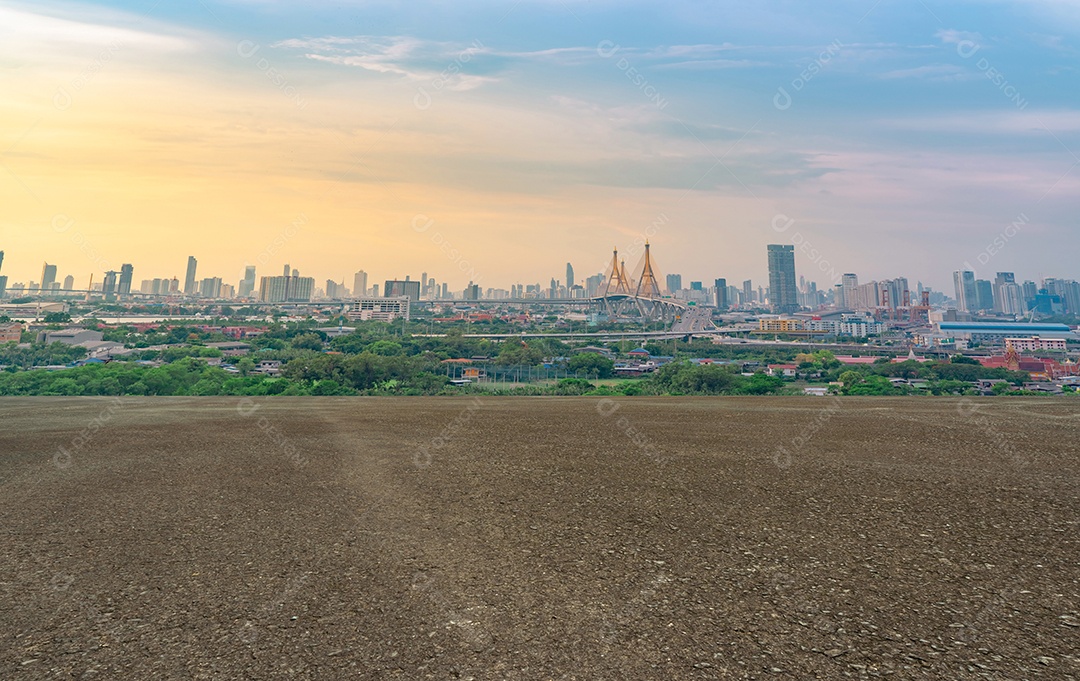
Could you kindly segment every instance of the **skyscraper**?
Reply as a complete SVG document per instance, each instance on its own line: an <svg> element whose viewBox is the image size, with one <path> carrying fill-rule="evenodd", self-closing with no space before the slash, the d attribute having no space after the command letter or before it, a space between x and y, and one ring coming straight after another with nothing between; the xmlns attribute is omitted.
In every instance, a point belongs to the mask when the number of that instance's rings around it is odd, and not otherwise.
<svg viewBox="0 0 1080 681"><path fill-rule="evenodd" d="M49 291L52 287L56 280L57 269L55 265L51 265L46 263L43 267L40 290L43 292Z"/></svg>
<svg viewBox="0 0 1080 681"><path fill-rule="evenodd" d="M4 257L4 251L0 251L0 270L2 270L2 268Z"/></svg>
<svg viewBox="0 0 1080 681"><path fill-rule="evenodd" d="M1025 309L1030 309L1030 305L1034 300L1038 292L1038 288L1034 281L1024 281L1022 285L1022 292L1025 303Z"/></svg>
<svg viewBox="0 0 1080 681"><path fill-rule="evenodd" d="M774 312L784 314L796 312L800 309L797 290L794 251L794 245L784 245L772 244L767 246L770 289L770 302Z"/></svg>
<svg viewBox="0 0 1080 681"><path fill-rule="evenodd" d="M201 281L198 292L200 297L214 299L221 297L222 279L217 277L205 278Z"/></svg>
<svg viewBox="0 0 1080 681"><path fill-rule="evenodd" d="M754 292L752 282L752 280L745 280L742 287L743 301L744 304L751 304L754 300Z"/></svg>
<svg viewBox="0 0 1080 681"><path fill-rule="evenodd" d="M194 256L189 256L187 264L187 268L185 280L184 291L183 291L185 295L193 295L197 293L197 284L196 279L197 261Z"/></svg>
<svg viewBox="0 0 1080 681"><path fill-rule="evenodd" d="M355 297L361 297L366 295L368 285L367 283L368 277L366 272L362 270L355 272L354 278L352 294Z"/></svg>
<svg viewBox="0 0 1080 681"><path fill-rule="evenodd" d="M568 290L572 288L576 283L574 271L572 265L568 262L566 265L566 285Z"/></svg>
<svg viewBox="0 0 1080 681"><path fill-rule="evenodd" d="M682 289L682 279L680 274L668 274L666 277L666 283L668 291L673 294Z"/></svg>
<svg viewBox="0 0 1080 681"><path fill-rule="evenodd" d="M856 293L859 285L858 280L858 276L854 273L846 273L842 275L841 284L841 299L838 303L838 307L852 309L854 309L856 304Z"/></svg>
<svg viewBox="0 0 1080 681"><path fill-rule="evenodd" d="M121 270L118 285L118 293L121 295L129 295L131 291L133 272L133 266L130 264L123 264Z"/></svg>
<svg viewBox="0 0 1080 681"><path fill-rule="evenodd" d="M976 280L976 309L980 311L993 310L995 305L993 286L989 280Z"/></svg>
<svg viewBox="0 0 1080 681"><path fill-rule="evenodd" d="M250 298L254 292L256 279L256 266L246 266L244 277L239 285L239 298Z"/></svg>
<svg viewBox="0 0 1080 681"><path fill-rule="evenodd" d="M298 273L294 275L275 277L263 276L260 281L259 299L263 302L310 302L313 296L315 287L315 279L311 277L300 277Z"/></svg>
<svg viewBox="0 0 1080 681"><path fill-rule="evenodd" d="M117 284L117 272L109 270L105 274L102 286L102 291L106 299L107 300L111 300L115 297Z"/></svg>
<svg viewBox="0 0 1080 681"><path fill-rule="evenodd" d="M714 280L714 286L715 290L714 295L714 303L718 310L725 310L729 308L730 304L728 298L728 289L726 279L722 278Z"/></svg>
<svg viewBox="0 0 1080 681"><path fill-rule="evenodd" d="M1007 314L1018 314L1015 312L1006 312L1005 308L1007 304L1006 289L1006 285L1011 284L1015 284L1015 274L1011 272L997 272L993 283L994 291L994 311Z"/></svg>
<svg viewBox="0 0 1080 681"><path fill-rule="evenodd" d="M1000 285L995 294L995 302L998 312L1007 315L1015 316L1024 314L1026 310L1023 291L1020 285L1013 282L1005 282Z"/></svg>
<svg viewBox="0 0 1080 681"><path fill-rule="evenodd" d="M383 289L383 297L393 297L406 296L415 301L419 300L420 294L420 282L407 280L386 280Z"/></svg>
<svg viewBox="0 0 1080 681"><path fill-rule="evenodd" d="M71 275L67 275L64 280L63 285L63 290L70 291L74 288L74 277Z"/></svg>
<svg viewBox="0 0 1080 681"><path fill-rule="evenodd" d="M966 311L971 312L977 310L977 294L974 271L955 271L953 275L954 281L955 297L958 311Z"/></svg>
<svg viewBox="0 0 1080 681"><path fill-rule="evenodd" d="M1070 280L1066 280L1061 283L1061 293L1065 307L1066 312L1073 315L1080 314L1080 283Z"/></svg>

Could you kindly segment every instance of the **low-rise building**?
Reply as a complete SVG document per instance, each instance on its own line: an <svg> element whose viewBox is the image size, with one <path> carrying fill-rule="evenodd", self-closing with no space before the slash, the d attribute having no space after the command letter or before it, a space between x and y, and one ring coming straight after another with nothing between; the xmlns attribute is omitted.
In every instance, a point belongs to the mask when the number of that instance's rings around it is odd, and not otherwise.
<svg viewBox="0 0 1080 681"><path fill-rule="evenodd" d="M251 350L251 345L240 342L214 342L212 343L207 343L207 347L215 348L221 351L224 356L243 356L248 354Z"/></svg>
<svg viewBox="0 0 1080 681"><path fill-rule="evenodd" d="M315 330L330 339L353 334L357 330L353 327L343 326L334 326L332 327L320 327Z"/></svg>
<svg viewBox="0 0 1080 681"><path fill-rule="evenodd" d="M796 378L798 369L797 365L791 364L772 364L774 365L768 365L769 374L775 376L781 376L785 378Z"/></svg>
<svg viewBox="0 0 1080 681"><path fill-rule="evenodd" d="M11 342L17 343L21 340L21 336L23 329L23 324L16 322L0 323L0 344Z"/></svg>
<svg viewBox="0 0 1080 681"><path fill-rule="evenodd" d="M364 297L354 301L347 315L348 319L365 321L372 320L390 322L402 317L408 322L410 313L410 299L406 295L386 298Z"/></svg>
<svg viewBox="0 0 1080 681"><path fill-rule="evenodd" d="M967 340L973 343L1002 344L1008 338L1038 337L1044 339L1077 339L1069 325L1048 323L990 322L943 322L935 324L937 334Z"/></svg>
<svg viewBox="0 0 1080 681"><path fill-rule="evenodd" d="M789 333L803 330L803 323L800 319L782 318L763 318L758 320L758 330L762 332L773 333Z"/></svg>
<svg viewBox="0 0 1080 681"><path fill-rule="evenodd" d="M252 371L272 376L280 375L282 362L278 360L260 360Z"/></svg>
<svg viewBox="0 0 1080 681"><path fill-rule="evenodd" d="M77 345L86 342L99 342L103 340L103 333L99 331L77 328L70 328L62 330L42 331L38 333L37 340L46 344L50 344L58 342L67 345Z"/></svg>
<svg viewBox="0 0 1080 681"><path fill-rule="evenodd" d="M1067 341L1063 338L1042 338L1037 336L1022 338L1005 338L1005 347L1008 349L1013 349L1019 352L1054 351L1065 351L1067 348Z"/></svg>

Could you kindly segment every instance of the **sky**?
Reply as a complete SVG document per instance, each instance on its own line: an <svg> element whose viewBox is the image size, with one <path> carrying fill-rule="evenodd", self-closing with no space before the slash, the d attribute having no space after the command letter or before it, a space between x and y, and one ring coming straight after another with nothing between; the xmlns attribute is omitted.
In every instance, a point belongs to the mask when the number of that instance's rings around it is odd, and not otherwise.
<svg viewBox="0 0 1080 681"><path fill-rule="evenodd" d="M136 280L184 275L188 255L198 257L200 274L236 284L247 264L274 275L287 263L309 276L346 282L362 268L372 283L425 273L459 291L472 279L486 288L564 279L568 260L580 279L604 269L617 246L632 267L648 238L658 269L690 280L767 283L766 244L794 244L798 273L826 288L853 271L864 281L902 276L950 293L953 270L973 269L981 279L1006 270L1023 279L1080 278L1080 0L855 0L668 1L598 0L325 1L239 0L72 2L0 1L0 248L10 282L38 281L45 260L82 284L131 262Z"/></svg>

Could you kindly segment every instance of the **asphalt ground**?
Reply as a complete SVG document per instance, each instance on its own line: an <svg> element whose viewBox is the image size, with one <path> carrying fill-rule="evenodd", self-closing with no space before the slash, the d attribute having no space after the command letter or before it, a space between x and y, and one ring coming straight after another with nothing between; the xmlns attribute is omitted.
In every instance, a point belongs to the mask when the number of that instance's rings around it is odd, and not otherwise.
<svg viewBox="0 0 1080 681"><path fill-rule="evenodd" d="M316 398L0 399L0 679L785 679L1070 679L1080 677L1080 485L1080 401L1068 399L770 398Z"/></svg>

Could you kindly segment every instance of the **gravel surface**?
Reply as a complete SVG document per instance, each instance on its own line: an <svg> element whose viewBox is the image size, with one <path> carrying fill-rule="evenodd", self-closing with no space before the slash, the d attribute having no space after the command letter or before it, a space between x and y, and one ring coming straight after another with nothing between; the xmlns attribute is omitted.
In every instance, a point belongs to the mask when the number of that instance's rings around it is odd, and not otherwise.
<svg viewBox="0 0 1080 681"><path fill-rule="evenodd" d="M620 398L476 398L82 399L0 399L0 528L0 679L724 679L729 678L1080 679L1079 401L1066 399Z"/></svg>

